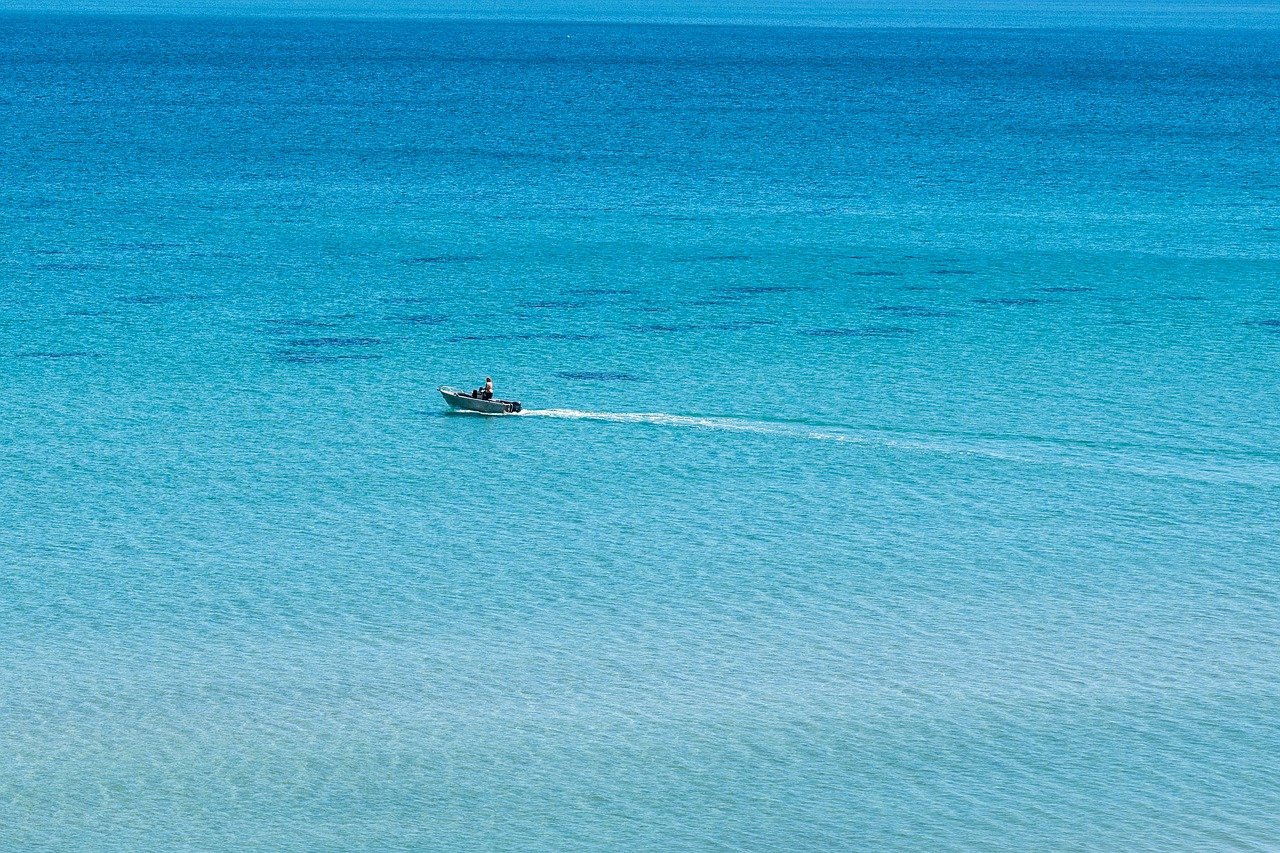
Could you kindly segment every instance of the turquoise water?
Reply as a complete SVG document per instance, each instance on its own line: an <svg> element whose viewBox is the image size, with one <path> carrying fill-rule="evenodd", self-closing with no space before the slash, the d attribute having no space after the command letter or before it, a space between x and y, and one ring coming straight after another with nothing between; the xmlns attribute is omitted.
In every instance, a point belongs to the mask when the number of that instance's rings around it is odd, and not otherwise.
<svg viewBox="0 0 1280 853"><path fill-rule="evenodd" d="M1277 31L853 30L8 17L0 20L0 377L0 847L15 849L813 849L1206 850L1280 847L1280 591L1280 123ZM435 385L477 386L487 374L527 412L505 419L446 414Z"/></svg>

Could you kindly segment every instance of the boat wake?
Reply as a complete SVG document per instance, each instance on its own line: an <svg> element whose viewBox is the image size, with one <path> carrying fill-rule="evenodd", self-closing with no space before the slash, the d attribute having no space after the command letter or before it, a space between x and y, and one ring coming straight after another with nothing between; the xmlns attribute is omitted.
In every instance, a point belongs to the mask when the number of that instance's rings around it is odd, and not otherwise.
<svg viewBox="0 0 1280 853"><path fill-rule="evenodd" d="M788 435L823 440L859 442L859 438L852 434L814 429L795 424L758 421L726 417L689 416L662 413L629 412L625 413L596 412L567 409L545 409L541 410L525 410L519 414L525 417L544 417L565 419L601 421L619 423L633 423L779 435Z"/></svg>
<svg viewBox="0 0 1280 853"><path fill-rule="evenodd" d="M652 412L604 412L567 409L524 410L517 416L649 425L756 434L884 448L903 452L967 455L1020 464L1093 468L1141 476L1168 477L1206 482L1231 482L1253 484L1280 484L1280 459L1271 454L1233 451L1199 451L1182 448L1099 442L1092 443L1041 436L983 436L933 433L915 434L882 430L715 416L694 416Z"/></svg>

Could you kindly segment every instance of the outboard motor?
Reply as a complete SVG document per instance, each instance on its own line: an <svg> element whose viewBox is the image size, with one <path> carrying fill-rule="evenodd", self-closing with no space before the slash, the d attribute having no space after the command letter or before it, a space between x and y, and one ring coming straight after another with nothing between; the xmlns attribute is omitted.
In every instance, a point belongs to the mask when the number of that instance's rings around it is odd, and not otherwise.
<svg viewBox="0 0 1280 853"><path fill-rule="evenodd" d="M508 411L514 413L518 413L522 411L521 403L517 402L512 402L508 407Z"/></svg>

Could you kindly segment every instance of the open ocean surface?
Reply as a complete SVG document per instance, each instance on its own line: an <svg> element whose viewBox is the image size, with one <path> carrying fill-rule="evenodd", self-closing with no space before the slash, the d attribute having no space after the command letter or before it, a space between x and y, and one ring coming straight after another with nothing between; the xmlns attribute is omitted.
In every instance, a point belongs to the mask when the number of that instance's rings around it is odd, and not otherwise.
<svg viewBox="0 0 1280 853"><path fill-rule="evenodd" d="M66 850L218 849L1277 850L1280 833L1280 30L930 30L283 21L7 16L0 31L0 848ZM506 419L446 414L436 385L476 386L488 374L528 411Z"/></svg>

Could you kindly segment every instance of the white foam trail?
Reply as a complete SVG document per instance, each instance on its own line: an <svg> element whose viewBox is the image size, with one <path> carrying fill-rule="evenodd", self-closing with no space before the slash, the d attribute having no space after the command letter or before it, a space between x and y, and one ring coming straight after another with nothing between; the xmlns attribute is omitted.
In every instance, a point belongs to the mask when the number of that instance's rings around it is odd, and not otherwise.
<svg viewBox="0 0 1280 853"><path fill-rule="evenodd" d="M756 421L726 417L689 416L652 412L605 412L564 409L527 410L518 413L523 416L622 423L634 423L741 432L858 444L866 444L910 450L917 450L941 453L975 453L1005 458L998 450L969 446L946 441L913 439L876 434L861 434L835 427L816 427L793 423Z"/></svg>
<svg viewBox="0 0 1280 853"><path fill-rule="evenodd" d="M542 410L524 410L520 414L526 416L589 420L622 423L638 423L764 434L803 437L819 440L860 443L866 440L854 435L789 424L765 422L723 417L688 416L650 412L611 413L564 409L546 409Z"/></svg>
<svg viewBox="0 0 1280 853"><path fill-rule="evenodd" d="M726 417L690 416L651 412L604 412L562 409L522 410L522 416L627 423L636 423L798 437L816 440L861 444L876 444L881 446L951 453L956 452L969 452L984 453L981 449L934 441L924 441L883 436L872 437L833 427L815 427L792 423L757 421Z"/></svg>
<svg viewBox="0 0 1280 853"><path fill-rule="evenodd" d="M645 413L641 412L621 413L596 412L566 409L545 409L543 410L524 410L520 414L524 416L534 416L570 419L579 419L626 423L645 423L659 425L697 427L703 428L755 432L779 432L767 424L729 418L684 416L662 413Z"/></svg>
<svg viewBox="0 0 1280 853"><path fill-rule="evenodd" d="M521 411L521 416L655 425L792 437L851 444L876 446L932 454L963 454L1022 464L1082 467L1125 472L1142 476L1170 477L1200 481L1280 482L1280 467L1273 461L1238 467L1220 459L1214 464L1188 466L1184 460L1164 459L1158 451L1128 453L1112 449L1083 449L1037 442L954 436L907 437L874 431L808 426L800 424L758 421L726 417L688 416L654 412L602 412L567 409L542 409Z"/></svg>

